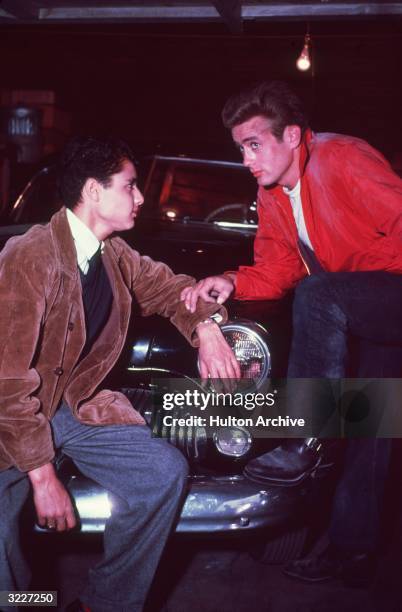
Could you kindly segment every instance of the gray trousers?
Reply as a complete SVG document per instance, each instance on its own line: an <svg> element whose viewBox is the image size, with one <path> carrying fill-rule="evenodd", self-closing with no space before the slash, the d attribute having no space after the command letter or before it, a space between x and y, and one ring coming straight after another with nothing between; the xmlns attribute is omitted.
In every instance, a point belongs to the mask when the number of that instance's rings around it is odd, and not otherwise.
<svg viewBox="0 0 402 612"><path fill-rule="evenodd" d="M52 421L52 426L55 446L71 457L82 473L104 487L113 496L112 513L107 522L104 534L104 552L102 560L89 572L88 583L80 598L95 612L136 612L142 609L161 555L182 501L188 469L187 462L178 450L163 440L151 437L149 427L132 425L94 426L82 425L73 417L68 405L62 404ZM29 587L29 572L20 551L18 529L18 516L30 490L29 481L25 474L13 468L0 473L0 590L23 590Z"/></svg>

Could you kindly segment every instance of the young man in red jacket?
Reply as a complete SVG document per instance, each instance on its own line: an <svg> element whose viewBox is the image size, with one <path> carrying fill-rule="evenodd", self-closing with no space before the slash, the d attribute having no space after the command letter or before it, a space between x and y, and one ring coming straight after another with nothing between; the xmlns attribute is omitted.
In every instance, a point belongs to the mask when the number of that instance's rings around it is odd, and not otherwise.
<svg viewBox="0 0 402 612"><path fill-rule="evenodd" d="M289 379L310 379L313 389L323 389L327 384L324 379L339 379L345 376L348 334L378 345L402 345L402 182L381 154L362 140L348 136L326 133L316 134L311 131L301 101L284 82L265 82L229 99L223 110L223 119L243 157L243 162L258 181L258 209L259 221L254 250L254 264L223 275L206 278L193 287L184 289L181 296L189 310L193 311L199 297L223 303L230 295L243 300L278 299L291 289L296 288L293 313L293 336L288 372ZM288 573L306 580L319 580L339 572L346 560L358 556L365 565L368 552L375 550L378 538L379 504L390 452L390 443L386 440L365 439L348 442L348 472L340 481L335 499L331 527L332 550L322 560L294 563ZM295 483L320 463L319 454L302 440L288 440L273 451L250 462L246 469L247 476L263 481L288 484ZM307 389L290 380L289 385L295 404L300 403L300 388L304 394ZM369 371L360 369L359 376L383 376L379 365L371 362ZM402 367L395 364L396 369L386 375L400 376Z"/></svg>

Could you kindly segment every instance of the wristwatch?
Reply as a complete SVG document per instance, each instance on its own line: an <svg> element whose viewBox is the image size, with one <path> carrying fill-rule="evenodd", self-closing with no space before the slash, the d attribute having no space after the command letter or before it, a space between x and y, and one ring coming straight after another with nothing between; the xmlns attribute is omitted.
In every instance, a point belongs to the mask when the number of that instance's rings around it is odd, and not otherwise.
<svg viewBox="0 0 402 612"><path fill-rule="evenodd" d="M222 316L218 313L216 313L214 314L202 321L201 321L197 324L195 329L197 329L198 325L203 324L210 324L215 323L219 325L219 324L222 320Z"/></svg>
<svg viewBox="0 0 402 612"><path fill-rule="evenodd" d="M211 317L210 317L202 321L198 322L195 328L196 329L202 324L204 324L209 325L214 323L217 324L217 321Z"/></svg>

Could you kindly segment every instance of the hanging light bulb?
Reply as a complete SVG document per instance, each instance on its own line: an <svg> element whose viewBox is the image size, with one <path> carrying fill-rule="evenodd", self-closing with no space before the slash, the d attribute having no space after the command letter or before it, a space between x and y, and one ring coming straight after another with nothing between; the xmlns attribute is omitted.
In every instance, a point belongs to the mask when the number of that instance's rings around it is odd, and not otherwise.
<svg viewBox="0 0 402 612"><path fill-rule="evenodd" d="M306 34L305 36L303 49L302 49L301 53L296 62L296 65L299 70L304 71L308 70L311 66L310 50L311 40L309 34Z"/></svg>

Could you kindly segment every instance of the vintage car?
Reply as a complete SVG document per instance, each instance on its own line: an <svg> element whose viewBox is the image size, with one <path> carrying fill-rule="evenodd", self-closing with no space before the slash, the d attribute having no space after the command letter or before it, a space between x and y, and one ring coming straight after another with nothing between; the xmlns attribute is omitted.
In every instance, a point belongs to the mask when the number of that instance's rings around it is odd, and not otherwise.
<svg viewBox="0 0 402 612"><path fill-rule="evenodd" d="M122 236L137 250L169 264L175 272L190 274L198 278L227 270L252 261L252 248L256 227L255 182L243 166L236 163L175 157L156 156L145 160L140 169L145 200L135 228ZM161 427L157 408L145 412L144 416L156 433L165 437L182 451L192 466L187 497L176 529L178 533L197 534L249 533L258 529L265 529L260 553L266 560L280 561L299 552L305 535L302 517L314 505L331 469L331 462L326 462L295 487L266 486L248 479L241 473L247 460L276 445L278 440L254 436L246 427L230 426L218 427L211 433L201 426L192 425ZM142 318L140 324L135 313L125 348L108 381L131 398L138 388L150 393L165 379L198 384L199 373L196 352L169 322L157 316ZM290 336L290 298L279 302L232 302L228 304L230 321L221 329L238 357L245 380L249 376L251 363L253 390L270 383L273 389L285 374ZM60 205L56 193L56 167L46 167L34 176L12 206L0 229L0 249L10 236L24 233L32 223L47 222ZM62 456L58 460L59 473L73 497L80 520L79 529L86 533L101 532L110 511L109 499L105 491L79 474L69 460ZM185 406L178 413L187 415Z"/></svg>

